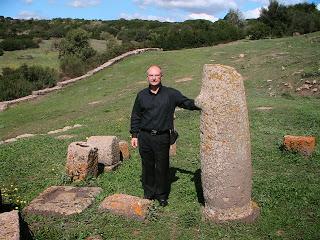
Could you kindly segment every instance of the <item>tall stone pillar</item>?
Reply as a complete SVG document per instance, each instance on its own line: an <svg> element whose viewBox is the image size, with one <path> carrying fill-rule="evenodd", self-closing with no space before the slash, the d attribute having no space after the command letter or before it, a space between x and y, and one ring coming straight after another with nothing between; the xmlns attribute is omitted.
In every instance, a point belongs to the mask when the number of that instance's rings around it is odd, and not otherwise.
<svg viewBox="0 0 320 240"><path fill-rule="evenodd" d="M245 222L252 222L259 214L259 207L251 199L252 174L250 138L248 116L244 86L242 76L231 67L222 65L209 64L204 66L201 92L195 101L197 106L202 107L200 128L201 134L200 133L201 143L200 147L201 163L201 177L205 203L203 214L206 219L216 222L220 222L236 220L241 220Z"/></svg>

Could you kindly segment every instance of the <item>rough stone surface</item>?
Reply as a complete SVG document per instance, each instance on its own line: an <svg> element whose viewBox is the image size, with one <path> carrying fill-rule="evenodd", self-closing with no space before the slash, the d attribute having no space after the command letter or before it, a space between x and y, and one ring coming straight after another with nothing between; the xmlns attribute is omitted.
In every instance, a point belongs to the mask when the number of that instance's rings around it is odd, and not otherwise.
<svg viewBox="0 0 320 240"><path fill-rule="evenodd" d="M251 183L252 179L251 152L248 115L242 76L231 67L222 65L211 65L204 65L203 74L202 86L200 94L196 99L196 104L202 108L200 128L201 134L200 136L201 140L200 150L201 160L201 175L205 204L203 212L205 218L217 222L223 221L240 220L257 217L258 208L254 208L251 199Z"/></svg>
<svg viewBox="0 0 320 240"><path fill-rule="evenodd" d="M127 160L130 159L129 145L127 141L122 140L120 141L119 142L119 148L122 155L123 160Z"/></svg>
<svg viewBox="0 0 320 240"><path fill-rule="evenodd" d="M84 142L74 142L69 145L68 149L66 169L67 169L67 175L73 180L84 180L88 175L94 176L98 176L98 149L88 143Z"/></svg>
<svg viewBox="0 0 320 240"><path fill-rule="evenodd" d="M34 134L30 134L26 133L27 134L23 134L16 137L18 139L25 138L29 138L35 136Z"/></svg>
<svg viewBox="0 0 320 240"><path fill-rule="evenodd" d="M118 138L115 136L92 136L88 138L87 142L98 149L98 162L103 164L106 166L111 166L119 163L120 159L120 155L119 142Z"/></svg>
<svg viewBox="0 0 320 240"><path fill-rule="evenodd" d="M173 145L170 145L169 156L175 156L176 154L176 147L177 149L176 144L175 142Z"/></svg>
<svg viewBox="0 0 320 240"><path fill-rule="evenodd" d="M150 207L152 202L151 200L144 199L134 196L122 194L115 194L110 196L106 197L100 205L100 210L104 211L108 211L115 214L121 215L127 217L136 219L140 220L144 220L147 216Z"/></svg>
<svg viewBox="0 0 320 240"><path fill-rule="evenodd" d="M5 111L8 107L8 104L4 102L0 103L0 112L1 112Z"/></svg>
<svg viewBox="0 0 320 240"><path fill-rule="evenodd" d="M10 143L15 142L18 140L15 138L12 138L8 139L4 141L6 143Z"/></svg>
<svg viewBox="0 0 320 240"><path fill-rule="evenodd" d="M83 187L61 186L51 186L43 192L28 205L24 210L25 213L44 215L59 215L66 216L74 214L80 213L92 204L95 198L103 190L98 187Z"/></svg>
<svg viewBox="0 0 320 240"><path fill-rule="evenodd" d="M305 156L309 156L313 153L315 149L316 141L315 137L311 136L298 136L286 135L285 137L284 135L283 144L285 149L289 151L299 152L301 154Z"/></svg>
<svg viewBox="0 0 320 240"><path fill-rule="evenodd" d="M14 211L7 212L0 214L0 240L19 240L20 238L20 228L18 211L16 210L12 210Z"/></svg>

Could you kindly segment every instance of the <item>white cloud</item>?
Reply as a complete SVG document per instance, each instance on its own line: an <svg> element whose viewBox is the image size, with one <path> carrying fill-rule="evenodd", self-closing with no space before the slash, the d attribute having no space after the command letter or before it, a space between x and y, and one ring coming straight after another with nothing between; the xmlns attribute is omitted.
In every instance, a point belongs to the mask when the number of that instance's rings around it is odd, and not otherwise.
<svg viewBox="0 0 320 240"><path fill-rule="evenodd" d="M318 5L317 3L317 8L320 12L320 3Z"/></svg>
<svg viewBox="0 0 320 240"><path fill-rule="evenodd" d="M278 2L281 4L288 5L292 5L294 4L306 2L306 0L279 0ZM252 0L250 1L260 3L264 5L269 5L269 0Z"/></svg>
<svg viewBox="0 0 320 240"><path fill-rule="evenodd" d="M218 18L217 18L212 15L211 15L204 13L191 13L193 14L189 14L188 17L192 19L201 19L208 20L212 22L214 22L218 20Z"/></svg>
<svg viewBox="0 0 320 240"><path fill-rule="evenodd" d="M73 1L69 2L69 5L76 8L82 8L94 6L99 5L101 2L101 0L71 0Z"/></svg>
<svg viewBox="0 0 320 240"><path fill-rule="evenodd" d="M174 20L170 18L166 17L157 16L149 15L145 16L138 13L130 14L122 13L121 12L120 17L128 20L135 19L151 20L155 20L163 22L174 22Z"/></svg>
<svg viewBox="0 0 320 240"><path fill-rule="evenodd" d="M211 14L216 13L223 10L233 8L231 9L237 8L237 5L235 1L231 0L232 1L220 0L134 0L137 4L143 7L144 6L148 6L148 5L161 7L166 8L175 9L179 9L187 11L193 13L198 13L198 14L202 13Z"/></svg>
<svg viewBox="0 0 320 240"><path fill-rule="evenodd" d="M27 4L31 4L33 1L34 0L22 0Z"/></svg>
<svg viewBox="0 0 320 240"><path fill-rule="evenodd" d="M41 17L37 14L35 12L25 11L20 11L17 17L19 19L31 19L31 18L36 19L40 19L43 17Z"/></svg>
<svg viewBox="0 0 320 240"><path fill-rule="evenodd" d="M261 8L256 8L254 9L248 10L244 12L243 13L245 19L255 19L259 17L260 15Z"/></svg>

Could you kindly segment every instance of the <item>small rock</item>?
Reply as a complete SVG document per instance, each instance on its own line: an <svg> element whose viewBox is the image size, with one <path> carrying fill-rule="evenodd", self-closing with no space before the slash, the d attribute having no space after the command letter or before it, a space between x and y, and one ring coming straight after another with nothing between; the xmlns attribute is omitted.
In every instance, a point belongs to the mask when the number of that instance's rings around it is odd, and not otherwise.
<svg viewBox="0 0 320 240"><path fill-rule="evenodd" d="M301 88L296 88L297 93L299 91L301 91Z"/></svg>
<svg viewBox="0 0 320 240"><path fill-rule="evenodd" d="M283 144L284 148L289 151L299 152L301 154L305 156L309 156L310 155L314 152L315 148L316 141L315 137L311 136L298 136L286 135L285 137L284 135Z"/></svg>
<svg viewBox="0 0 320 240"><path fill-rule="evenodd" d="M288 83L284 83L284 86L289 86L289 84Z"/></svg>
<svg viewBox="0 0 320 240"><path fill-rule="evenodd" d="M317 82L317 80L313 80L312 84L316 84Z"/></svg>
<svg viewBox="0 0 320 240"><path fill-rule="evenodd" d="M268 79L267 82L272 82L274 80Z"/></svg>
<svg viewBox="0 0 320 240"><path fill-rule="evenodd" d="M129 145L127 141L125 141L121 140L120 142L119 140L119 148L122 155L122 157L124 160L128 160L130 158Z"/></svg>
<svg viewBox="0 0 320 240"><path fill-rule="evenodd" d="M83 126L80 124L76 124L72 127L74 128L78 128Z"/></svg>
<svg viewBox="0 0 320 240"><path fill-rule="evenodd" d="M4 111L8 108L8 104L6 103L0 103L0 112L3 112Z"/></svg>
<svg viewBox="0 0 320 240"><path fill-rule="evenodd" d="M306 90L310 89L310 85L308 84L303 84L301 87L301 89L308 89Z"/></svg>
<svg viewBox="0 0 320 240"><path fill-rule="evenodd" d="M0 239L7 240L19 240L20 238L20 227L18 211L17 210L13 210L13 211L1 213L0 216Z"/></svg>
<svg viewBox="0 0 320 240"><path fill-rule="evenodd" d="M67 131L71 129L73 128L70 126L66 126L61 130L66 131Z"/></svg>
<svg viewBox="0 0 320 240"><path fill-rule="evenodd" d="M268 89L269 91L273 89L271 88L270 86Z"/></svg>
<svg viewBox="0 0 320 240"><path fill-rule="evenodd" d="M317 92L319 90L317 88L313 88L312 90L313 92Z"/></svg>
<svg viewBox="0 0 320 240"><path fill-rule="evenodd" d="M56 129L58 130L53 130L48 132L47 134L51 135L52 134L60 133L64 131L63 129Z"/></svg>
<svg viewBox="0 0 320 240"><path fill-rule="evenodd" d="M285 70L285 67L283 66L280 68L283 70Z"/></svg>
<svg viewBox="0 0 320 240"><path fill-rule="evenodd" d="M26 133L28 134L23 134L16 137L18 139L23 138L27 138L35 136L34 134L30 134Z"/></svg>
<svg viewBox="0 0 320 240"><path fill-rule="evenodd" d="M306 80L305 82L306 84L310 84L312 83L308 80Z"/></svg>
<svg viewBox="0 0 320 240"><path fill-rule="evenodd" d="M12 138L8 139L4 141L6 143L10 143L15 142L18 140L15 138Z"/></svg>
<svg viewBox="0 0 320 240"><path fill-rule="evenodd" d="M0 145L6 143L4 141L0 141Z"/></svg>
<svg viewBox="0 0 320 240"><path fill-rule="evenodd" d="M241 53L243 54L239 54L240 59L241 58L244 58L245 56L245 54Z"/></svg>
<svg viewBox="0 0 320 240"><path fill-rule="evenodd" d="M116 194L106 197L100 205L99 209L103 211L107 211L116 214L140 220L144 220L146 218L149 211L149 207L151 206L152 201L134 196L122 194Z"/></svg>

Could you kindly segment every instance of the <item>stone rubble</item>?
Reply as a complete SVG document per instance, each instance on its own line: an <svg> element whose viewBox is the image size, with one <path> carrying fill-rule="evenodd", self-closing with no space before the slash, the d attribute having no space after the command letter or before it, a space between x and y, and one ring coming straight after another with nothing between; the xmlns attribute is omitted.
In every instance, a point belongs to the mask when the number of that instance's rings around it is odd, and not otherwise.
<svg viewBox="0 0 320 240"><path fill-rule="evenodd" d="M13 211L1 213L0 216L0 239L3 240L19 240L20 238L20 228L19 217L19 213L17 210L13 210Z"/></svg>

